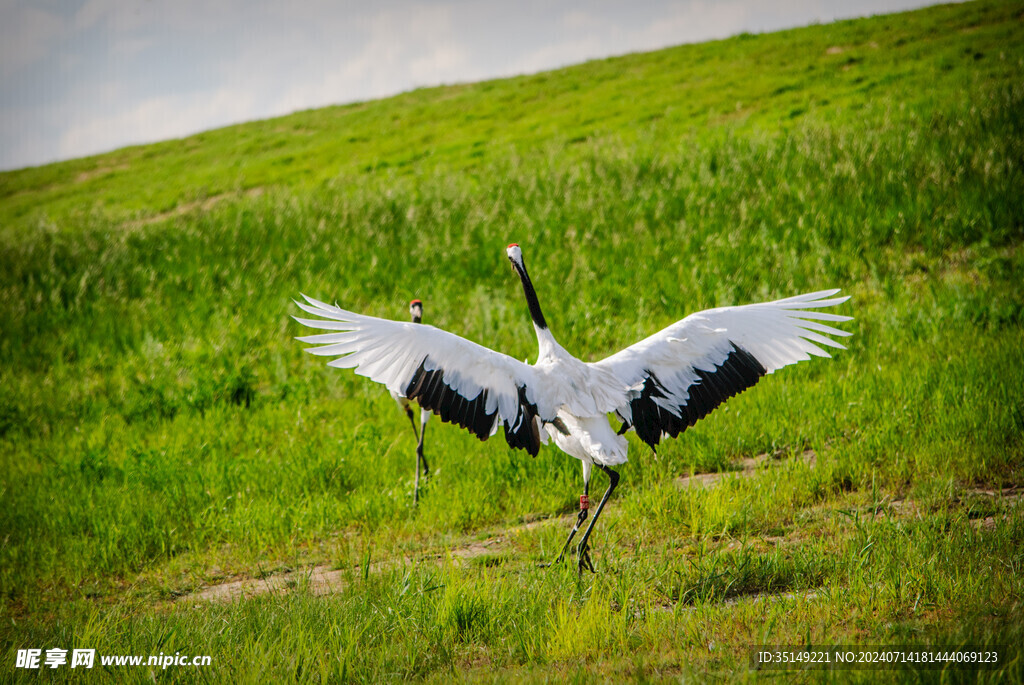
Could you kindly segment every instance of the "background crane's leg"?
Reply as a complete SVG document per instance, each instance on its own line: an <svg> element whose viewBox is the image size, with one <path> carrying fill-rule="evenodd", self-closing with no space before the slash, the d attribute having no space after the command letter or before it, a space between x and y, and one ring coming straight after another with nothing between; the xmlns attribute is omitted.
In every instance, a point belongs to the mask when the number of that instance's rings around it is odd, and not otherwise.
<svg viewBox="0 0 1024 685"><path fill-rule="evenodd" d="M417 426L415 420L415 416L411 406L406 405L405 409L412 425L413 430L418 442L417 453L417 459L414 483L414 505L418 504L418 497L420 474L420 460L422 448L422 437L421 433L417 431Z"/></svg>
<svg viewBox="0 0 1024 685"><path fill-rule="evenodd" d="M411 423L414 434L419 441L419 435L416 424L415 420L415 416L412 407L406 404L405 410L408 417Z"/></svg>
<svg viewBox="0 0 1024 685"><path fill-rule="evenodd" d="M420 462L422 462L422 470L425 478L429 478L430 474L430 470L423 452L423 448L426 425L431 413L425 409L421 409L421 424L418 439L417 453L418 467Z"/></svg>
<svg viewBox="0 0 1024 685"><path fill-rule="evenodd" d="M603 496L577 548L578 560L578 569L581 574L584 567L593 572L595 571L589 556L589 552L588 541L592 531L606 503L619 481L619 474L604 465L598 465L606 473L607 473L610 479L610 484Z"/></svg>

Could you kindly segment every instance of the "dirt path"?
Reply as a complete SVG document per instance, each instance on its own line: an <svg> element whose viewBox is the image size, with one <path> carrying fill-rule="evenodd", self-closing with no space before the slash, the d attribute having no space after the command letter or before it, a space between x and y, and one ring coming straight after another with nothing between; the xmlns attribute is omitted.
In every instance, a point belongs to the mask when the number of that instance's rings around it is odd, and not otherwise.
<svg viewBox="0 0 1024 685"><path fill-rule="evenodd" d="M379 573L387 569L403 565L433 563L439 566L451 560L466 565L484 555L497 555L508 549L517 535L544 526L555 526L566 530L571 527L575 514L567 514L562 516L540 518L515 526L495 530L486 538L450 547L436 547L427 552L413 556L393 557L371 563L366 571L360 565L342 570L325 564L271 575L261 578L244 578L209 586L178 598L177 602L196 603L211 601L225 602L268 594L289 592L297 587L303 587L316 596L338 592L348 584L348 579L367 573ZM680 488L697 487L713 488L727 476L746 478L754 476L758 471L771 468L793 461L762 454L736 462L739 470L678 477L675 482ZM1001 492L979 489L966 490L965 494L987 498L1003 498L1014 508L1019 502L1023 491L1011 488ZM886 508L892 515L912 517L921 515L917 503L910 499L898 499L890 502ZM998 517L989 515L975 519L976 525L986 528L995 527ZM816 462L814 450L806 450L796 458L813 467ZM765 539L773 543L781 542L783 538Z"/></svg>
<svg viewBox="0 0 1024 685"><path fill-rule="evenodd" d="M209 586L178 598L178 602L231 601L267 594L288 592L302 585L314 594L320 595L338 592L347 585L347 579L365 573L360 566L340 570L325 564L299 570L270 575L262 578L245 578ZM484 555L501 553L509 547L511 539L524 532L546 525L555 525L567 529L571 527L575 514L544 518L497 531L487 538L448 548L438 548L421 555L387 559L369 564L369 573L375 573L404 564L432 562L440 565L450 558L464 564ZM738 462L740 470L681 477L675 480L680 487L714 487L722 478L732 475L743 478L752 477L760 468L786 463L786 460L775 460L767 453ZM814 464L816 456L812 450L807 450L798 458L805 463Z"/></svg>
<svg viewBox="0 0 1024 685"><path fill-rule="evenodd" d="M337 592L346 586L350 577L364 574L361 566L340 569L324 564L300 570L271 575L261 578L246 578L209 586L179 598L177 602L230 601L267 594L288 592L301 585L307 588L312 594L321 595ZM449 548L438 548L422 555L389 558L369 564L368 573L375 573L404 564L423 563L435 563L442 566L449 558L464 564L484 555L500 553L509 546L511 538L530 530L547 525L571 526L572 515L539 519L506 529L485 539Z"/></svg>
<svg viewBox="0 0 1024 685"><path fill-rule="evenodd" d="M738 477L745 478L753 476L760 467L780 465L790 460L776 460L770 455L765 453L755 457L742 459L738 464L741 468L740 470L699 474L688 476L683 476L676 479L676 484L681 488L700 486L711 487L726 477L734 475ZM816 453L812 450L805 450L797 459L813 467L816 462Z"/></svg>
<svg viewBox="0 0 1024 685"><path fill-rule="evenodd" d="M259 186L242 191L233 191L212 196L204 199L180 203L172 209L153 215L127 221L122 224L122 228L131 230L140 228L173 218L182 216L197 211L208 212L217 205L227 200L243 198L255 198L261 196L265 191Z"/></svg>

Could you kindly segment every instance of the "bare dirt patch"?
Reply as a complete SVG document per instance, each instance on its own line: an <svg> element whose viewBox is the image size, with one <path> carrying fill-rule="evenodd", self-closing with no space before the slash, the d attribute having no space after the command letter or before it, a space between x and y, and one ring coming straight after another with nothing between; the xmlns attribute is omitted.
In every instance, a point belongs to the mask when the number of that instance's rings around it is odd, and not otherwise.
<svg viewBox="0 0 1024 685"><path fill-rule="evenodd" d="M682 476L676 479L676 484L681 488L700 486L705 487L712 487L727 476L736 476L744 478L752 477L761 467L786 463L786 460L779 460L766 453L754 457L742 459L739 463L740 470ZM812 450L806 450L797 458L802 462L812 466L816 463L816 453Z"/></svg>
<svg viewBox="0 0 1024 685"><path fill-rule="evenodd" d="M124 171L129 169L130 167L127 163L123 164L110 166L100 166L90 170L79 173L74 180L75 183L83 183L96 178L102 177L117 171Z"/></svg>
<svg viewBox="0 0 1024 685"><path fill-rule="evenodd" d="M1009 509L1014 509L1019 505L1024 495L1024 491L1015 486L1002 490L996 490L984 488L971 488L964 491L965 495L983 498L990 498L1001 502ZM918 502L910 498L892 499L888 504L887 513L898 518L914 518L919 519L928 513ZM986 529L993 529L999 521L1004 520L1011 514L1007 512L992 514L971 519L974 525ZM963 498L959 497L952 501L964 506Z"/></svg>
<svg viewBox="0 0 1024 685"><path fill-rule="evenodd" d="M151 216L125 222L122 227L128 229L134 229L150 225L198 211L209 211L219 204L230 199L251 198L259 197L265 192L263 188L257 187L241 192L224 193L199 200L183 203L170 210Z"/></svg>
<svg viewBox="0 0 1024 685"><path fill-rule="evenodd" d="M967 491L970 494L1001 499L1011 506L1016 506L1024 495L1024 490L1018 489L1016 485L1013 487L1001 490L997 490L981 488L971 489Z"/></svg>
<svg viewBox="0 0 1024 685"><path fill-rule="evenodd" d="M999 500L1005 504L1008 508L1013 509L1019 506L1024 492L1015 486L1008 489L1001 490L981 489L975 489L967 490L970 494ZM985 530L991 530L995 528L999 521L1007 519L1008 513L1001 515L989 515L982 518L972 519L973 524Z"/></svg>
<svg viewBox="0 0 1024 685"><path fill-rule="evenodd" d="M313 595L323 595L338 592L346 587L349 578L370 573L379 573L390 568L417 563L433 563L439 565L452 561L466 566L478 557L498 554L508 548L512 538L521 533L546 525L571 525L572 516L540 518L497 532L482 540L477 540L453 547L441 548L422 555L395 557L369 564L366 570L359 566L341 569L324 564L259 578L245 578L209 586L179 598L178 603L213 601L226 602L269 594L285 593L304 585Z"/></svg>

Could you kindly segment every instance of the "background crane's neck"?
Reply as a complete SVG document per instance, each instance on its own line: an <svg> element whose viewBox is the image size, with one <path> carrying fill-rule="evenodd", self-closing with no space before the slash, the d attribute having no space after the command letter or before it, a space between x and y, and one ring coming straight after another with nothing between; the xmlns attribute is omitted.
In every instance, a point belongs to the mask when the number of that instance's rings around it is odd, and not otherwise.
<svg viewBox="0 0 1024 685"><path fill-rule="evenodd" d="M541 358L548 356L553 352L557 344L548 328L540 306L539 301L531 280L524 265L516 265L516 269L521 279L529 310L537 335Z"/></svg>

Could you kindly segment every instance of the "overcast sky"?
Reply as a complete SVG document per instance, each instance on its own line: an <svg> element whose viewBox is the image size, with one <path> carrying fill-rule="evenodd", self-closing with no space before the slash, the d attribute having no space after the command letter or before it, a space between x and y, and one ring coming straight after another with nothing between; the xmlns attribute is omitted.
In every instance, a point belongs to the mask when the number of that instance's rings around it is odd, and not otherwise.
<svg viewBox="0 0 1024 685"><path fill-rule="evenodd" d="M418 87L537 72L596 58L730 36L745 31L760 32L935 4L926 0L633 0L627 2L591 0L445 1L215 0L0 0L0 169L10 169L87 155L128 145L179 137L206 129L327 105L377 98Z"/></svg>

